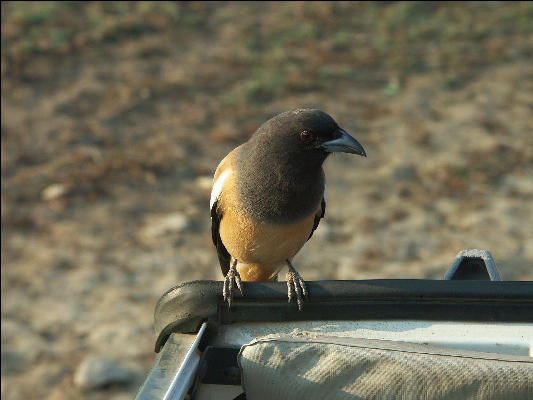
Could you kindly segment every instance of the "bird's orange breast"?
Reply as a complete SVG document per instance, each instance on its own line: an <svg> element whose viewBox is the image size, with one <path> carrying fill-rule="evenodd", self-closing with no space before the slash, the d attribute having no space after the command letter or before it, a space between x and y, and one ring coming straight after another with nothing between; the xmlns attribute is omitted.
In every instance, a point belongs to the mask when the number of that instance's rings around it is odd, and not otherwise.
<svg viewBox="0 0 533 400"><path fill-rule="evenodd" d="M316 212L312 213L307 217L293 223L283 224L276 224L255 220L246 213L238 197L238 193L235 182L236 176L232 167L231 157L227 157L221 164L215 175L215 185L217 177L221 176L221 172L226 172L223 179L222 189L218 198L218 204L222 212L222 217L219 228L220 238L231 256L239 261L238 270L243 280L272 280L287 259L291 259L300 250L307 240L313 228L315 216L321 205L317 204Z"/></svg>

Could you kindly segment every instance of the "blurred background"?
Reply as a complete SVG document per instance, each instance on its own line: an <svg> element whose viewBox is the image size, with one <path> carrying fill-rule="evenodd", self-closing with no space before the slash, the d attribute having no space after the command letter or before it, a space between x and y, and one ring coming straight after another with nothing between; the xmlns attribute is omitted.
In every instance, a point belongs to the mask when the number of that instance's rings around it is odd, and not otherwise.
<svg viewBox="0 0 533 400"><path fill-rule="evenodd" d="M327 161L328 211L317 232L294 261L304 279L441 278L457 252L467 247L490 250L505 280L533 280L533 2L342 2L285 3L49 2L2 2L1 99L1 240L2 399L132 399L154 360L152 323L154 304L167 288L185 281L222 278L210 236L209 197L212 174L219 161L233 148L248 138L262 122L282 111L299 107L317 107L327 112L364 145L369 158L336 155ZM89 372L97 364L107 373Z"/></svg>

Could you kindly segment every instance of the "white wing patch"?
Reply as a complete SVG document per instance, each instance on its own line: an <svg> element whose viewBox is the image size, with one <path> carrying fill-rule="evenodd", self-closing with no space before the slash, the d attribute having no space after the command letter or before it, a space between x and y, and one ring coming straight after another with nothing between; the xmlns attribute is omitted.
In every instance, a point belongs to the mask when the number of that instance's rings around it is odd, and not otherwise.
<svg viewBox="0 0 533 400"><path fill-rule="evenodd" d="M231 172L230 170L225 170L227 171L222 172L215 182L214 182L211 193L210 202L210 209L212 209L213 205L217 200L221 193L225 180L227 179Z"/></svg>

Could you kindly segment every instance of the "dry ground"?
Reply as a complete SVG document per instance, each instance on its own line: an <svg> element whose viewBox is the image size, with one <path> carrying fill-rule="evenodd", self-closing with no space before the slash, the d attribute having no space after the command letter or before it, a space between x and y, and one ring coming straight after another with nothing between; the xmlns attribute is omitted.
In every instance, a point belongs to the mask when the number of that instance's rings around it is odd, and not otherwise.
<svg viewBox="0 0 533 400"><path fill-rule="evenodd" d="M310 106L326 110L367 148L368 159L339 155L327 160L328 208L325 221L295 261L305 279L439 278L461 248L490 249L505 280L533 279L533 7L531 2L453 3L408 2L358 3L116 3L2 2L2 114L1 129L2 203L2 399L131 399L154 360L151 318L156 300L166 289L182 281L221 278L210 236L208 207L211 176L219 160L272 115L291 108ZM135 375L128 383L97 390L81 390L73 384L73 373L84 357L105 354Z"/></svg>

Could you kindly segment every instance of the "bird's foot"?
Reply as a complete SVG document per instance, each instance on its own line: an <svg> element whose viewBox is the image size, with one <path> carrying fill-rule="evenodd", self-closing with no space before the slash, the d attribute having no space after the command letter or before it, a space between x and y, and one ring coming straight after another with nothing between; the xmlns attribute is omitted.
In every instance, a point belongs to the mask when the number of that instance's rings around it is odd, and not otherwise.
<svg viewBox="0 0 533 400"><path fill-rule="evenodd" d="M236 285L242 295L243 293L240 275L236 268L237 264L237 259L233 259L229 270L225 277L223 289L223 295L224 301L228 303L228 307L231 307L231 302L233 298L233 291Z"/></svg>
<svg viewBox="0 0 533 400"><path fill-rule="evenodd" d="M303 297L308 298L308 293L305 284L305 282L298 272L294 268L289 260L287 260L288 267L288 271L286 277L287 284L288 290L288 302L291 302L292 298L295 297L297 302L299 311L301 311L303 307Z"/></svg>

